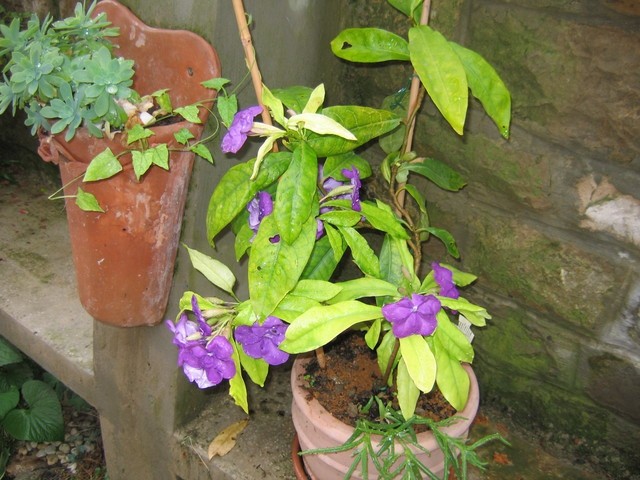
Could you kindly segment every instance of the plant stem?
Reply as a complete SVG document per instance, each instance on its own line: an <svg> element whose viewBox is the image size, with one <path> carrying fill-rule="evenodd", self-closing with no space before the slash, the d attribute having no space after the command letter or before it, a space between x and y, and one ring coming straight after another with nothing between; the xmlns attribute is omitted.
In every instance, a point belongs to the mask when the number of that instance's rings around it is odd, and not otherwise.
<svg viewBox="0 0 640 480"><path fill-rule="evenodd" d="M318 364L321 369L325 369L326 367L326 358L323 347L319 347L315 350L316 358Z"/></svg>

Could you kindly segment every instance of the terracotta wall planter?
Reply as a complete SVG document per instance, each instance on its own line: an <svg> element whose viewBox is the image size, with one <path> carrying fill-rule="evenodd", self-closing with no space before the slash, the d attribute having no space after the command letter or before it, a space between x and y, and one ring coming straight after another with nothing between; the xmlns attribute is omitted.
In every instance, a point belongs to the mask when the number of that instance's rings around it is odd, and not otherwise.
<svg viewBox="0 0 640 480"><path fill-rule="evenodd" d="M336 419L313 398L309 394L304 376L306 363L310 362L308 358L299 357L294 362L291 375L293 397L292 406L292 417L301 450L340 446L353 434L354 428ZM353 460L351 451L333 454L305 455L302 458L307 475L314 480L342 480ZM457 414L464 419L443 430L452 436L466 438L472 422L476 415L479 403L479 393L477 380L471 366L465 365L471 381L469 399L465 408ZM418 434L419 443L429 451L430 455L414 450L418 457L427 466L440 478L444 478L443 455L430 431ZM375 466L370 461L369 470L371 478L375 478ZM357 468L351 479L362 479L361 471Z"/></svg>
<svg viewBox="0 0 640 480"><path fill-rule="evenodd" d="M108 180L82 184L82 188L97 197L105 213L85 212L76 207L74 198L65 200L81 305L97 320L117 326L155 325L163 319L170 290L184 207L194 157L193 153L171 152L169 172L154 166L138 182L132 168L130 154L119 158L125 170ZM201 81L220 76L220 67L217 53L204 39L188 31L165 30L147 27L125 7L112 0L103 0L97 6L96 13L106 12L109 21L120 28L120 36L115 38L116 52L135 61L136 74L133 88L143 95L164 88L169 88L174 108L212 97L212 91L200 86ZM61 136L42 137L39 152L44 159L58 163L64 185L83 174L90 160L109 146L116 155L125 149L123 136L119 134L113 140L92 138L83 130L78 130L76 136L68 143ZM200 138L204 126L182 122L155 128L149 143L168 143L177 147L172 134L184 127ZM74 183L65 194L74 194L78 185ZM206 121L208 112L201 108L201 121Z"/></svg>

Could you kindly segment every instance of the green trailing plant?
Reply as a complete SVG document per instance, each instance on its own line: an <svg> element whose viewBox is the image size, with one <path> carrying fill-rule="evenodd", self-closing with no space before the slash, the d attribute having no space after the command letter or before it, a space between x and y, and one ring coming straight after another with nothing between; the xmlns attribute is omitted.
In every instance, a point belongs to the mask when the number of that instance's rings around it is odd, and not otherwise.
<svg viewBox="0 0 640 480"><path fill-rule="evenodd" d="M462 410L467 402L471 380L461 364L473 362L474 350L466 330L471 326L483 327L491 317L485 308L464 298L460 292L477 278L447 263L433 262L425 274L422 254L423 244L433 236L443 242L452 258L460 256L451 233L430 224L425 194L411 181L420 176L453 193L464 187L466 180L444 162L423 156L413 145L415 122L424 99L429 96L453 130L462 136L471 92L476 97L503 137L508 138L510 119L510 94L496 72L480 55L447 39L426 24L429 3L418 0L389 0L389 4L405 15L411 24L407 39L379 28L346 29L330 43L335 54L348 61L367 63L407 62L416 70L407 89L405 77L397 79L400 87L377 108L354 105L325 106L324 86L271 89L261 83L255 84L259 105L238 110L234 99L223 123L228 129L220 144L224 152L237 153L250 136L263 139L256 157L232 167L222 176L210 199L205 233L212 246L225 229L234 232L236 259L246 256L249 299L239 299L235 293L236 277L230 268L209 255L188 248L193 267L204 275L228 300L187 291L180 301L178 319L166 323L179 350L178 361L188 379L204 389L229 380L231 397L247 412L248 400L244 376L263 386L270 366L283 364L291 354L315 351L322 368L324 346L346 332L360 331L369 347L376 352L384 383L395 388L400 411L384 418L376 428L385 430L389 421L404 428L426 420L414 416L419 395L438 389L455 410ZM388 197L360 198L360 184L375 172L359 148L377 140L386 156L378 171L388 186ZM471 446L436 433L451 462L460 448L462 465L478 463L472 452L485 440ZM349 259L358 271L352 280L336 281L334 273L340 263ZM403 460L409 478L424 469L410 455ZM245 50L254 80L262 78L250 49ZM372 232L383 237L382 246L376 250L363 233ZM355 438L363 447L355 454L379 456L377 450ZM413 441L411 431L393 436L402 443ZM378 461L379 466L388 471L395 464ZM362 423L359 430L373 429L370 423ZM226 103L223 93L218 105Z"/></svg>
<svg viewBox="0 0 640 480"><path fill-rule="evenodd" d="M458 480L467 480L468 469L470 465L483 470L487 464L478 455L478 449L490 442L497 441L509 445L508 441L498 433L488 435L472 443L468 440L450 436L443 429L458 421L458 417L451 417L440 421L436 421L415 415L406 419L399 411L384 405L379 398L373 397L362 410L362 416L357 420L353 435L343 444L336 447L308 450L300 453L304 455L317 454L329 454L350 451L354 452L352 464L345 474L345 478L349 478L359 466L363 477L368 478L369 459L376 467L376 478L387 480L399 478L409 480L427 478L434 480L441 480L433 472L424 466L416 456L413 449L418 449L430 454L417 441L416 428L425 427L432 432L437 443L444 455L444 472L452 470ZM373 420L369 418L369 412L375 400L380 416Z"/></svg>
<svg viewBox="0 0 640 480"><path fill-rule="evenodd" d="M0 336L0 433L4 438L38 442L63 440L64 425L60 400L52 387L45 382L34 378L34 372L30 364L21 353ZM10 451L8 444L3 446L0 452L0 478L2 477Z"/></svg>
<svg viewBox="0 0 640 480"><path fill-rule="evenodd" d="M66 141L73 139L78 129L83 127L96 138L122 133L126 136L127 150L117 155L107 149L96 156L81 179L84 183L108 179L123 170L119 158L124 155L133 154L133 164L138 180L153 166L169 169L169 148L165 143L150 147L146 139L153 135L151 128L160 121L173 116L194 123L201 123L197 113L209 100L173 109L168 91L146 92L142 95L131 88L135 72L133 60L114 56L111 40L118 35L118 29L113 27L104 13L94 15L96 0L89 5L78 2L75 8L73 16L55 21L48 15L41 21L34 13L26 23L16 16L8 25L0 24L0 56L4 61L0 83L0 114L10 109L14 115L20 109L26 113L25 124L30 127L33 135L44 133L63 136ZM188 130L184 129L174 135L182 150L189 150L213 163L211 152L203 145L210 137L195 142ZM93 195L78 188L75 201L81 209L89 211L103 211ZM62 198L55 193L51 198Z"/></svg>

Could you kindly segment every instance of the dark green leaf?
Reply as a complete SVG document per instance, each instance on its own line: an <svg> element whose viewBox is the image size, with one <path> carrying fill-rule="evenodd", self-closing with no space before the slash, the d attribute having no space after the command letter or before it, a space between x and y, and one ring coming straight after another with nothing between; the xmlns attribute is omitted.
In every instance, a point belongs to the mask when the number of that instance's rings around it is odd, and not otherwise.
<svg viewBox="0 0 640 480"><path fill-rule="evenodd" d="M339 246L333 246L330 241L329 232L335 230L325 224L326 235L319 239L315 244L308 262L300 278L308 279L329 280L334 272L346 248L340 235L336 234L340 241ZM339 249L337 252L335 248Z"/></svg>
<svg viewBox="0 0 640 480"><path fill-rule="evenodd" d="M363 273L372 277L379 278L380 274L380 270L379 261L374 252L364 237L354 229L350 227L338 227L339 230L349 246L354 261Z"/></svg>
<svg viewBox="0 0 640 480"><path fill-rule="evenodd" d="M53 389L43 382L36 380L30 380L24 384L21 391L28 408L24 409L16 409L9 412L1 422L6 431L17 439L31 441L54 441L63 439L64 431L62 413L59 401Z"/></svg>
<svg viewBox="0 0 640 480"><path fill-rule="evenodd" d="M331 177L339 181L345 181L346 179L342 173L342 169L348 169L355 168L359 171L361 180L372 175L372 170L368 161L353 152L348 152L341 155L331 156L326 159L323 166L323 178Z"/></svg>
<svg viewBox="0 0 640 480"><path fill-rule="evenodd" d="M406 171L410 171L418 174L430 180L443 189L451 191L457 191L464 187L466 183L460 174L445 164L437 160L430 158L425 158L419 163L403 163L398 172Z"/></svg>
<svg viewBox="0 0 640 480"><path fill-rule="evenodd" d="M237 96L234 94L227 96L219 96L217 99L217 109L223 124L228 128L231 124L234 116L238 110Z"/></svg>
<svg viewBox="0 0 640 480"><path fill-rule="evenodd" d="M443 229L432 227L427 227L426 231L440 239L446 247L448 254L455 258L459 258L459 251L456 244L454 237L447 231Z"/></svg>
<svg viewBox="0 0 640 480"><path fill-rule="evenodd" d="M23 355L14 347L8 342L4 338L0 337L0 367L6 365L14 363L20 363L23 359Z"/></svg>

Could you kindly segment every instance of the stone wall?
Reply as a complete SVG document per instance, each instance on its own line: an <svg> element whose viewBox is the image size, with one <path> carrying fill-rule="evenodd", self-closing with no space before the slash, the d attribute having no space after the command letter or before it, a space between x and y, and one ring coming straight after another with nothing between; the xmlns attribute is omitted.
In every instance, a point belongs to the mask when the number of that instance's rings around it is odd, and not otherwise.
<svg viewBox="0 0 640 480"><path fill-rule="evenodd" d="M579 453L604 465L614 478L627 478L640 468L640 401L640 139L640 8L636 2L621 0L578 2L571 0L432 0L431 24L449 38L480 52L499 71L513 96L513 126L510 140L504 141L478 104L472 104L464 138L458 137L429 104L425 106L418 120L416 147L420 154L443 160L463 174L469 186L454 195L425 184L433 224L454 233L462 253L461 267L480 275L469 296L488 304L494 320L476 335L476 365L484 400L507 408L528 424L544 428L548 435L575 447ZM383 97L406 84L408 72L401 68L386 69L344 65L339 84L359 87L346 92L336 87L340 100L378 105ZM347 2L342 26L380 26L404 34L408 26L383 0L354 0ZM431 257L443 258L446 253L436 244L427 246Z"/></svg>

